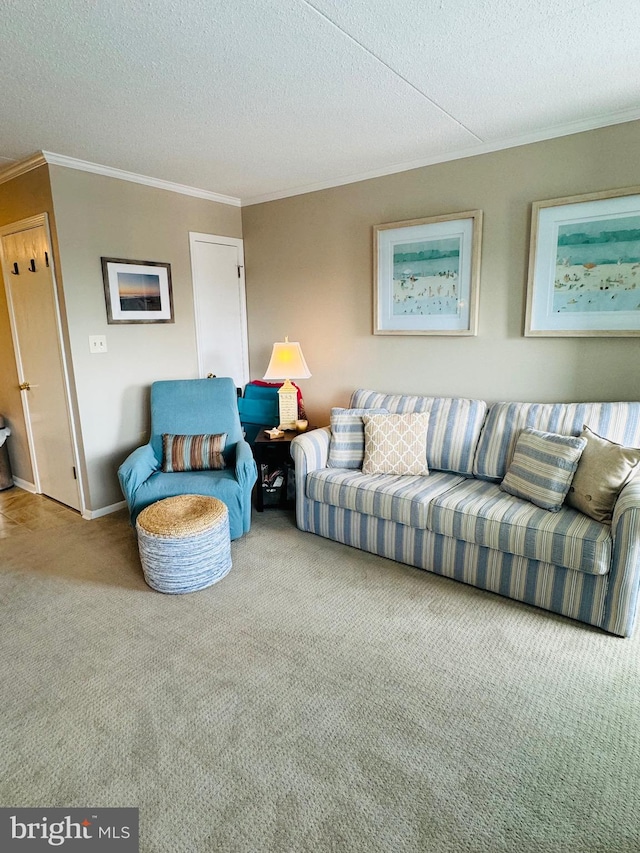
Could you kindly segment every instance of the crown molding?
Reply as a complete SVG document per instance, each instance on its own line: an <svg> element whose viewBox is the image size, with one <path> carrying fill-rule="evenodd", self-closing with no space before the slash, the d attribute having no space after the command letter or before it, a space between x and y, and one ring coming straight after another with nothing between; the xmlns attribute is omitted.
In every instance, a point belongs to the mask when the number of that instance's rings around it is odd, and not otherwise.
<svg viewBox="0 0 640 853"><path fill-rule="evenodd" d="M225 195L202 189L135 173L58 154L53 152L43 151L42 153L47 163L101 175L186 195L220 203L239 207L241 203L239 198Z"/></svg>
<svg viewBox="0 0 640 853"><path fill-rule="evenodd" d="M223 204L240 207L242 201L236 197L224 195L210 191L173 182L142 175L112 167L81 160L52 152L43 151L35 154L28 158L13 163L4 169L0 168L0 184L11 180L16 177L46 164L56 165L101 175L203 199Z"/></svg>
<svg viewBox="0 0 640 853"><path fill-rule="evenodd" d="M0 168L0 184L4 183L46 164L46 160L42 152L38 152L28 158L18 161L13 162L5 168Z"/></svg>
<svg viewBox="0 0 640 853"><path fill-rule="evenodd" d="M636 108L594 119L582 120L505 140L475 145L458 151L423 159L402 163L363 173L289 189L242 199L242 207L278 200L341 186L438 164L499 151L607 127L640 119L640 110Z"/></svg>

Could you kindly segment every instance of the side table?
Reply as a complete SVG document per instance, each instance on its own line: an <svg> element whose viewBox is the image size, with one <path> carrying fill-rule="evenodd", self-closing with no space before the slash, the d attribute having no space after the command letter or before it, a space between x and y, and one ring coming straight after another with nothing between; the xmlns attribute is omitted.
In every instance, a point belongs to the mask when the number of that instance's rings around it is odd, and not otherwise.
<svg viewBox="0 0 640 853"><path fill-rule="evenodd" d="M291 455L291 443L298 433L286 430L281 438L271 438L265 434L265 430L270 428L266 426L260 428L255 439L251 443L252 451L258 470L258 476L256 487L255 507L258 513L269 507L286 508L293 508L294 500L290 495L290 479L293 475L293 463Z"/></svg>

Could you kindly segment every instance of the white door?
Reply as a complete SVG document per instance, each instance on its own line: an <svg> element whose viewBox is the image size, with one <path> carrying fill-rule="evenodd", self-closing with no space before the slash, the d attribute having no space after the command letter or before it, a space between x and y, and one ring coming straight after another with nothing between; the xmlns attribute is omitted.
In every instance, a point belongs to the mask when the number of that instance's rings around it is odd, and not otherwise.
<svg viewBox="0 0 640 853"><path fill-rule="evenodd" d="M36 490L74 509L81 509L81 500L76 473L76 459L68 397L68 387L61 341L60 318L53 274L51 252L45 223L2 236L2 260L18 370Z"/></svg>
<svg viewBox="0 0 640 853"><path fill-rule="evenodd" d="M243 240L190 232L190 239L199 376L203 378L210 374L233 377L237 387L243 387L249 380L247 331L243 247Z"/></svg>

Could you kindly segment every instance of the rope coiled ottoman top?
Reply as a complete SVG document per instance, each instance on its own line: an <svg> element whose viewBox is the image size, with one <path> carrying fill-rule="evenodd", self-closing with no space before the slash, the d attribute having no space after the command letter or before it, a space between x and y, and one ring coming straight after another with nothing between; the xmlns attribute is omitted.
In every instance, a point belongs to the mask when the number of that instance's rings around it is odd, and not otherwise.
<svg viewBox="0 0 640 853"><path fill-rule="evenodd" d="M204 531L223 519L228 513L226 505L221 501L215 498L198 495L182 495L158 501L145 508L138 517L137 522L148 534L174 538L190 536Z"/></svg>
<svg viewBox="0 0 640 853"><path fill-rule="evenodd" d="M140 557L146 582L154 589L168 593L183 593L199 590L211 585L226 575L231 567L228 507L216 498L198 495L182 495L158 501L143 510L136 521Z"/></svg>

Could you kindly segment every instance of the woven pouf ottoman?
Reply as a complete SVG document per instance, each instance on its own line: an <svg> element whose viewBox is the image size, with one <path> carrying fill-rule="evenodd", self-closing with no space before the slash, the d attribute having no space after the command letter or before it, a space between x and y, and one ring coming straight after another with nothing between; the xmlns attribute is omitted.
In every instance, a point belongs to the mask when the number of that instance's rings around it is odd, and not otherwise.
<svg viewBox="0 0 640 853"><path fill-rule="evenodd" d="M136 522L139 552L145 579L149 586L162 593L180 594L201 590L222 579L232 567L230 547L228 508L223 502L215 498L197 495L181 495L161 500L145 508L139 515Z"/></svg>

